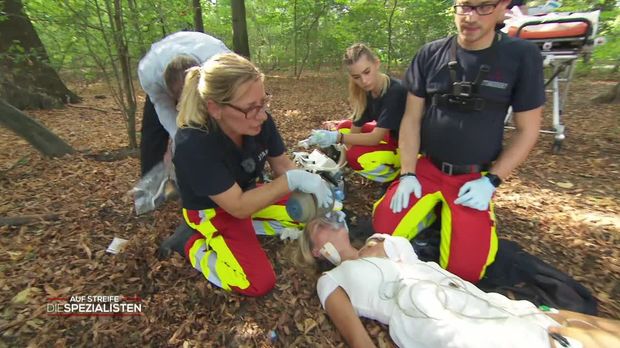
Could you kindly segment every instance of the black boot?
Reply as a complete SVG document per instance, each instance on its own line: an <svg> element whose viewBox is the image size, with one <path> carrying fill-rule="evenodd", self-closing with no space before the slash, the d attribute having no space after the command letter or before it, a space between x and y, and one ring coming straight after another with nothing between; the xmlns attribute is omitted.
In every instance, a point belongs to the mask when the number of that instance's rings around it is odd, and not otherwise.
<svg viewBox="0 0 620 348"><path fill-rule="evenodd" d="M191 228L183 221L176 229L172 235L162 242L156 253L157 258L161 261L170 258L172 251L179 253L182 257L186 258L185 251L185 246L189 239L197 232Z"/></svg>

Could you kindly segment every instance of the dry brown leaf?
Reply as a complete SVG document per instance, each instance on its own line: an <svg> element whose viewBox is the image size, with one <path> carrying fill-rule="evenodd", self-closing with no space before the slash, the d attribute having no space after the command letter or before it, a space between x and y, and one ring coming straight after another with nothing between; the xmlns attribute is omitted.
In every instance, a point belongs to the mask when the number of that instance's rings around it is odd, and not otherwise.
<svg viewBox="0 0 620 348"><path fill-rule="evenodd" d="M316 327L317 327L317 322L314 320L310 318L306 318L304 321L304 331L303 329L304 334L308 334L310 331Z"/></svg>
<svg viewBox="0 0 620 348"><path fill-rule="evenodd" d="M276 238L259 238L279 277L276 289L264 298L241 301L245 306L230 299L240 297L211 285L179 255L161 263L153 256L159 243L170 234L181 220L179 202L169 202L156 212L138 217L133 214L131 202L123 202L123 195L132 188L139 175L139 159L131 157L111 162L98 162L82 153L53 160L44 158L23 140L7 130L0 127L0 214L14 216L63 211L62 220L18 227L0 227L0 255L6 255L0 273L0 303L7 303L1 320L13 325L1 334L15 346L28 346L31 341L40 346L141 346L148 345L236 347L245 346L345 347L327 316L316 315L321 308L315 293L315 279L302 272L285 257L284 244ZM608 88L610 82L576 79L571 86L571 96L564 109L567 137L559 155L550 154L553 136L543 135L526 162L511 175L497 192L496 199L499 237L515 240L530 252L575 277L597 296L602 317L620 318L620 269L619 225L609 224L609 217L617 217L620 210L620 174L618 124L619 105L596 105L597 113L590 112L592 106L579 100ZM321 123L348 114L346 76L323 73L319 76L304 76L299 80L283 76L267 79L268 90L276 95L272 104L273 116L290 150L314 128L321 128ZM74 147L95 153L115 151L127 145L125 124L112 99L99 83L80 89L87 105L112 111L105 115L93 114L72 108L45 111L27 110L28 114L50 128ZM105 294L141 296L146 316L119 320L86 318L34 321L33 309L43 302L39 293L26 304L10 303L17 293L33 286L41 287L47 297L53 289L60 296ZM347 171L347 196L345 207L353 213L353 225L368 217L380 191L379 186ZM112 257L104 252L111 235L132 240L125 254ZM377 345L389 342L388 329L371 321L365 321ZM244 338L234 332L240 320L252 323L253 335ZM307 317L315 319L318 325L305 334ZM270 342L268 330L277 330L278 341ZM6 172L2 172L23 158L25 162ZM179 331L191 313L196 317ZM555 183L572 183L574 187L564 188ZM136 124L140 124L141 109L137 111ZM548 110L544 126L551 125ZM176 332L175 344L167 344ZM106 99L95 99L94 95L105 95ZM507 139L515 134L507 130Z"/></svg>
<svg viewBox="0 0 620 348"><path fill-rule="evenodd" d="M559 187L566 189L569 189L574 187L574 184L570 182L556 182L555 184Z"/></svg>

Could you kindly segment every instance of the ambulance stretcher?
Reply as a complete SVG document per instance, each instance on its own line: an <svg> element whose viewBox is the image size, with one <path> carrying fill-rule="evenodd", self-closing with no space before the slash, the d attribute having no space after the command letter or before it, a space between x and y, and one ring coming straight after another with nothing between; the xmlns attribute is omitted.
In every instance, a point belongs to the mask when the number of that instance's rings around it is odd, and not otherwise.
<svg viewBox="0 0 620 348"><path fill-rule="evenodd" d="M543 129L540 133L555 134L552 151L557 153L560 149L565 136L565 126L562 122L563 111L568 95L569 86L574 72L575 64L579 57L590 54L595 46L603 43L603 38L594 38L598 28L600 11L569 13L568 12L552 13L540 16L517 15L505 21L506 26L502 30L507 32L509 36L522 38L537 44L541 50L547 77L545 83L546 91L551 94L553 106L552 111L552 123L553 129ZM507 128L515 128L508 125L512 117L512 113L510 110L505 121Z"/></svg>

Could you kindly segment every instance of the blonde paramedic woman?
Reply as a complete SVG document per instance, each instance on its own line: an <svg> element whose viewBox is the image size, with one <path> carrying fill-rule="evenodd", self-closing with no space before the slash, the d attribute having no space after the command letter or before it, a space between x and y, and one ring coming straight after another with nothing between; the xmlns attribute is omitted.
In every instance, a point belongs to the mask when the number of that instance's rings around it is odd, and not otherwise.
<svg viewBox="0 0 620 348"><path fill-rule="evenodd" d="M380 61L370 48L363 44L358 43L351 46L346 50L343 61L347 68L349 76L349 98L352 109L352 119L341 122L338 126L339 131L313 130L307 144L325 147L338 143L347 145L347 161L351 168L367 179L381 183L387 183L393 181L399 173L400 167L400 159L397 149L400 123L405 109L407 92L400 81L380 72Z"/></svg>
<svg viewBox="0 0 620 348"><path fill-rule="evenodd" d="M283 228L297 225L287 214L284 205L286 196L294 189L314 194L319 204L326 206L331 205L332 193L320 176L298 169L287 156L282 139L268 110L270 95L266 94L263 81L264 75L248 60L234 53L227 53L213 57L203 65L189 70L186 77L177 120L176 150L173 158L183 205L182 215L189 228L177 230L174 235L164 242L164 246L178 252L189 259L191 265L216 286L248 296L263 296L275 286L276 277L270 262L257 238L256 234L278 234ZM276 178L272 181L258 186L266 161L270 166Z"/></svg>

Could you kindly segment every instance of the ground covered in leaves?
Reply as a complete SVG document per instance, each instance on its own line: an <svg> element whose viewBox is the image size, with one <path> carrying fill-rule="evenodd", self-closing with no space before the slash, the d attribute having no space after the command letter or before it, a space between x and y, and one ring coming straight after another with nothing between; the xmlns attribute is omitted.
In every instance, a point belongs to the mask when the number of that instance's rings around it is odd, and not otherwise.
<svg viewBox="0 0 620 348"><path fill-rule="evenodd" d="M139 160L135 157L116 156L127 146L124 120L110 97L100 85L78 88L85 101L79 106L56 110L27 112L73 146L79 153L59 159L43 159L31 146L5 129L0 129L0 219L39 215L43 220L24 224L0 226L0 347L25 346L282 346L343 346L342 341L322 310L314 291L315 279L293 267L287 252L292 245L274 238L261 240L274 264L278 278L277 288L265 298L246 298L224 292L212 286L179 256L160 262L153 256L158 245L180 221L178 202L170 202L156 212L136 217L126 196L139 176ZM613 82L597 79L580 79L574 82L566 110L567 138L560 154L551 154L552 136L543 135L527 162L497 192L497 214L500 221L500 236L517 241L529 251L570 274L592 291L598 299L602 316L620 319L620 105L591 105L589 98L609 88ZM345 79L341 74L307 76L299 80L276 76L267 78L268 91L275 95L272 112L290 148L324 121L344 117L347 112ZM144 315L132 317L51 317L46 311L51 299L82 295L119 295L141 299ZM360 217L369 216L372 202L378 198L380 187L358 177L348 176L349 193L345 204ZM379 346L391 346L387 330L367 320L366 325ZM114 256L104 251L115 236L130 241L123 253Z"/></svg>

